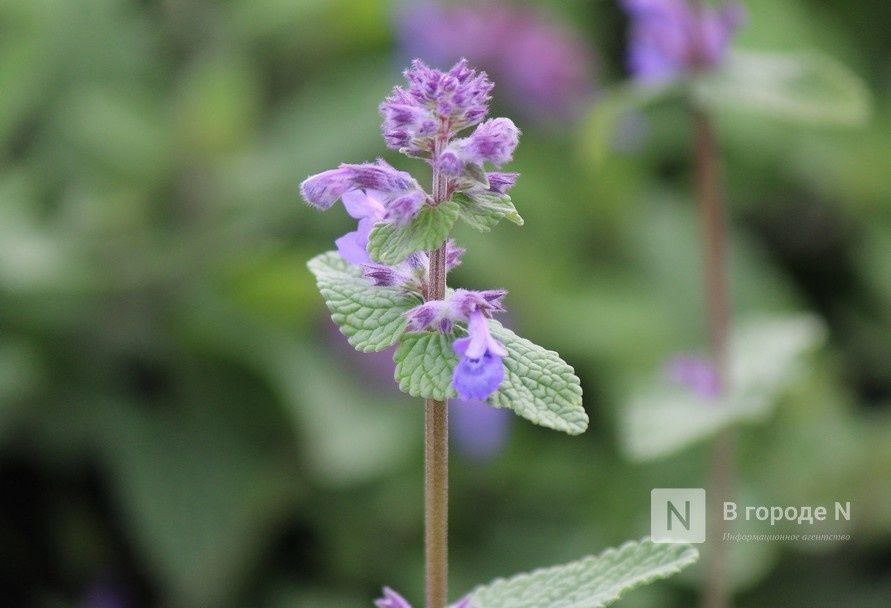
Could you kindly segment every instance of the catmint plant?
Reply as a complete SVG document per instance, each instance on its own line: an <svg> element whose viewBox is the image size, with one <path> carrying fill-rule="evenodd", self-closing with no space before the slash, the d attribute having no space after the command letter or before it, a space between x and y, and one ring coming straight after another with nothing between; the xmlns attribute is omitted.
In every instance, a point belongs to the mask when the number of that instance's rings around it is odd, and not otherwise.
<svg viewBox="0 0 891 608"><path fill-rule="evenodd" d="M628 59L629 68L636 79L645 84L660 83L688 74L704 73L716 68L725 59L733 34L744 18L742 7L731 3L716 8L697 0L621 0L631 19ZM697 196L701 210L706 293L710 347L710 359L678 358L668 365L669 378L702 396L716 400L725 393L728 382L728 356L730 324L730 308L727 284L725 211L718 146L711 115L708 110L696 103L692 105ZM714 438L711 453L709 491L723 500L730 499L733 483L735 437L730 429ZM707 555L703 602L709 608L725 608L729 601L727 578L726 552L721 540L712 540ZM710 513L712 524L711 539L721 539L726 525L722 517Z"/></svg>
<svg viewBox="0 0 891 608"><path fill-rule="evenodd" d="M630 19L628 63L634 82L605 106L626 111L662 97L679 95L689 108L696 196L702 236L703 291L706 299L709 357L674 357L664 370L671 385L640 392L627 409L625 434L628 451L638 457L655 458L706 436L712 437L709 461L709 492L718 502L731 499L735 484L735 424L755 417L770 395L773 399L797 367L798 359L820 341L820 324L802 315L783 319L769 318L733 327L728 283L726 209L716 111L738 110L799 122L858 124L868 116L869 99L857 78L829 59L815 54L769 54L734 50L731 43L744 17L742 6L732 2L709 3L704 0L620 0ZM727 608L731 596L727 548L721 540L727 524L719 512L711 511L703 583L703 595L705 608ZM678 429L658 428L659 421L679 420Z"/></svg>
<svg viewBox="0 0 891 608"><path fill-rule="evenodd" d="M459 218L471 228L488 233L503 219L524 225L509 194L519 174L500 170L511 161L521 132L509 118L487 118L493 85L485 73L476 71L463 59L444 72L416 60L405 73L406 87L396 87L380 106L383 139L388 147L426 165L431 185L428 192L416 178L382 160L355 164L347 163L307 178L300 186L301 196L314 208L325 210L341 201L347 213L358 221L356 229L335 240L336 249L308 262L336 325L358 351L377 352L395 345L395 381L402 391L425 400L425 516L426 608L445 608L447 600L448 399L480 400L495 408L508 408L534 423L574 435L583 432L588 425L579 378L558 355L512 333L493 317L506 311L506 289L471 290L447 287L447 273L459 264L466 253L451 236ZM657 545L645 540L574 563L477 588L454 606L464 608L544 608L552 597L578 599L580 608L604 606L626 589L673 573L697 559L695 549L678 545ZM376 605L382 608L407 608L407 601L387 587Z"/></svg>

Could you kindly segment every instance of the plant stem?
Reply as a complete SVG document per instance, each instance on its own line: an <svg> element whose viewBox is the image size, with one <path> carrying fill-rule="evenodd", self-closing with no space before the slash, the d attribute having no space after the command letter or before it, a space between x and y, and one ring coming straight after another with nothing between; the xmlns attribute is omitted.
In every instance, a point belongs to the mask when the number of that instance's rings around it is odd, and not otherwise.
<svg viewBox="0 0 891 608"><path fill-rule="evenodd" d="M447 603L448 549L448 401L427 399L425 403L425 572L426 608L445 608ZM426 299L443 299L446 291L446 243L429 253L429 278ZM436 205L447 199L447 179L438 172L434 161L433 180L433 198ZM436 141L433 157L435 162L446 141L446 136L440 136Z"/></svg>
<svg viewBox="0 0 891 608"><path fill-rule="evenodd" d="M711 119L705 111L696 108L693 116L695 135L696 163L696 186L704 244L705 274L705 288L708 311L711 358L719 379L721 394L725 394L728 380L729 299L727 286L725 214L718 147ZM709 492L713 508L709 510L709 538L705 559L705 581L702 604L707 608L728 608L731 604L727 578L727 553L723 538L726 528L721 504L730 498L734 486L736 433L734 429L726 429L712 441L709 466Z"/></svg>

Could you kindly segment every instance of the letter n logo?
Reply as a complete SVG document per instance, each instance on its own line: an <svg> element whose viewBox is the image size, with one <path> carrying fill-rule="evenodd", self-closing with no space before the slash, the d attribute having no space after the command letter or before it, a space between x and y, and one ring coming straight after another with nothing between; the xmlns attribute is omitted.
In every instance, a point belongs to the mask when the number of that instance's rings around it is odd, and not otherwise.
<svg viewBox="0 0 891 608"><path fill-rule="evenodd" d="M705 543L706 515L706 503L705 490L700 488L691 488L671 489L662 488L651 490L651 539L657 543Z"/></svg>
<svg viewBox="0 0 891 608"><path fill-rule="evenodd" d="M691 501L688 500L684 501L684 515L681 515L674 505L674 503L669 500L667 503L667 530L671 532L672 526L673 516L678 519L683 526L685 530L690 531L690 517Z"/></svg>

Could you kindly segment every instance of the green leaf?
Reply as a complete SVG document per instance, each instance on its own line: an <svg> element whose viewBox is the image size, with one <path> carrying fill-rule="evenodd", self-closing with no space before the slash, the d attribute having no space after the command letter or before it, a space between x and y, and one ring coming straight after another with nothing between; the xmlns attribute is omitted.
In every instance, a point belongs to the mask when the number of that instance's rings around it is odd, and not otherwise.
<svg viewBox="0 0 891 608"><path fill-rule="evenodd" d="M499 389L489 399L489 403L495 407L510 408L522 417L538 425L576 435L585 431L589 420L582 404L582 391L579 380L572 367L561 359L557 353L545 349L515 334L496 321L489 321L493 337L503 343L509 352L504 361L506 372L505 378Z"/></svg>
<svg viewBox="0 0 891 608"><path fill-rule="evenodd" d="M520 226L524 225L524 220L518 213L509 196L487 191L457 192L452 199L460 205L460 218L474 228L482 232L488 232L504 218Z"/></svg>
<svg viewBox="0 0 891 608"><path fill-rule="evenodd" d="M871 102L867 87L861 79L842 64L827 56L815 52L780 54L758 53L735 51L720 69L692 81L693 94L700 103L713 108L746 111L782 119L814 124L835 124L852 125L861 124L869 118Z"/></svg>
<svg viewBox="0 0 891 608"><path fill-rule="evenodd" d="M633 396L622 416L622 438L625 450L635 460L655 459L677 451L733 425L760 422L769 416L780 395L804 370L803 357L823 340L824 330L818 319L807 315L753 319L742 325L732 338L730 352L729 390L722 399L709 399L673 385L664 378Z"/></svg>
<svg viewBox="0 0 891 608"><path fill-rule="evenodd" d="M639 542L629 541L617 549L608 549L597 556L592 556L567 564L517 575L509 579L499 579L472 592L471 599L474 608L601 608L615 602L623 593L640 586L671 576L698 560L698 551L689 545L679 544L655 544L647 538Z"/></svg>
<svg viewBox="0 0 891 608"><path fill-rule="evenodd" d="M395 265L401 263L412 253L436 249L447 239L459 212L459 205L452 201L446 201L434 206L425 204L411 223L403 225L396 223L377 223L369 235L369 254L375 260L386 265Z"/></svg>
<svg viewBox="0 0 891 608"><path fill-rule="evenodd" d="M454 368L457 363L457 357L452 349L453 335L430 331L404 334L393 357L396 364L395 377L400 389L413 397L430 398L439 400L454 397L456 393L451 383Z"/></svg>
<svg viewBox="0 0 891 608"><path fill-rule="evenodd" d="M420 298L397 288L372 286L362 275L361 269L344 261L337 253L332 251L320 255L309 261L308 266L316 278L318 286L334 321L353 347L362 352L380 351L395 343L404 332L406 323L404 313L420 303Z"/></svg>
<svg viewBox="0 0 891 608"><path fill-rule="evenodd" d="M473 163L469 163L465 166L464 173L464 177L477 183L487 189L490 187L488 176L480 164Z"/></svg>

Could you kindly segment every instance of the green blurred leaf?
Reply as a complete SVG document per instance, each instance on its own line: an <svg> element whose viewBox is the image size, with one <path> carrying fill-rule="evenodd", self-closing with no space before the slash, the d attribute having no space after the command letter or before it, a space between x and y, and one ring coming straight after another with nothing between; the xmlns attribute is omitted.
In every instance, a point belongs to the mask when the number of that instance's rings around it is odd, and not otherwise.
<svg viewBox="0 0 891 608"><path fill-rule="evenodd" d="M336 363L331 356L321 356L318 348L311 349L282 341L270 350L265 368L269 370L286 401L294 419L296 431L303 446L301 458L310 468L317 482L325 485L342 487L365 482L390 472L413 454L420 436L414 434L420 409L406 408L406 400L398 394L394 396L391 386L379 391L372 390L357 370ZM385 353L355 356L388 358Z"/></svg>
<svg viewBox="0 0 891 608"><path fill-rule="evenodd" d="M629 541L617 549L608 549L600 554L567 564L518 575L508 579L500 579L474 590L471 596L474 608L601 608L615 602L625 592L673 575L698 560L698 551L689 545L677 544L656 544L647 539L637 542Z"/></svg>
<svg viewBox="0 0 891 608"><path fill-rule="evenodd" d="M741 325L733 336L729 356L729 387L724 397L716 400L700 396L671 384L666 378L633 396L622 412L622 436L625 450L635 460L644 460L662 457L715 434L721 430L739 423L761 421L768 416L780 393L803 372L803 357L823 340L824 330L819 320L806 314L797 316L757 318Z"/></svg>
<svg viewBox="0 0 891 608"><path fill-rule="evenodd" d="M864 123L870 115L870 95L864 82L846 67L830 57L816 52L776 54L734 51L721 68L700 78L691 80L692 91L697 101L716 110L727 110L751 112L780 119L816 124L856 125Z"/></svg>
<svg viewBox="0 0 891 608"><path fill-rule="evenodd" d="M255 66L243 55L220 54L210 57L202 57L190 66L176 100L179 133L183 143L200 155L212 158L216 156L239 151L247 142L257 119L260 99Z"/></svg>
<svg viewBox="0 0 891 608"><path fill-rule="evenodd" d="M518 213L512 201L510 196L486 191L458 192L453 196L453 200L460 205L460 218L478 231L488 232L505 218L521 227L525 221Z"/></svg>
<svg viewBox="0 0 891 608"><path fill-rule="evenodd" d="M538 425L576 435L585 431L588 424L588 417L582 404L582 388L573 368L561 359L557 353L545 349L517 335L494 320L489 323L493 337L503 343L508 351L508 356L504 358L506 373L502 386L487 400L495 407L510 408L522 417Z"/></svg>
<svg viewBox="0 0 891 608"><path fill-rule="evenodd" d="M369 235L368 252L373 259L383 264L394 265L401 263L412 253L436 249L447 239L459 213L459 205L453 201L446 201L434 206L425 204L411 222L407 224L391 222L376 224Z"/></svg>
<svg viewBox="0 0 891 608"><path fill-rule="evenodd" d="M362 275L361 269L345 261L334 251L319 255L308 262L308 267L315 276L320 291L331 313L331 318L356 349L363 352L383 350L396 342L405 329L406 321L403 314L419 303L420 299L396 288L372 286Z"/></svg>
<svg viewBox="0 0 891 608"><path fill-rule="evenodd" d="M396 364L395 377L400 389L414 397L428 398L442 400L457 395L451 383L454 368L457 363L457 357L452 348L454 336L436 332L411 332L403 336L394 356Z"/></svg>
<svg viewBox="0 0 891 608"><path fill-rule="evenodd" d="M129 530L173 605L209 606L220 605L238 588L267 543L275 526L284 518L291 500L294 476L285 468L285 461L263 452L268 447L259 445L245 433L238 413L245 410L237 403L234 408L218 407L227 396L223 391L203 391L206 403L192 403L177 411L165 410L146 414L135 408L122 409L116 420L107 420L108 462L115 474L116 487L120 495Z"/></svg>

